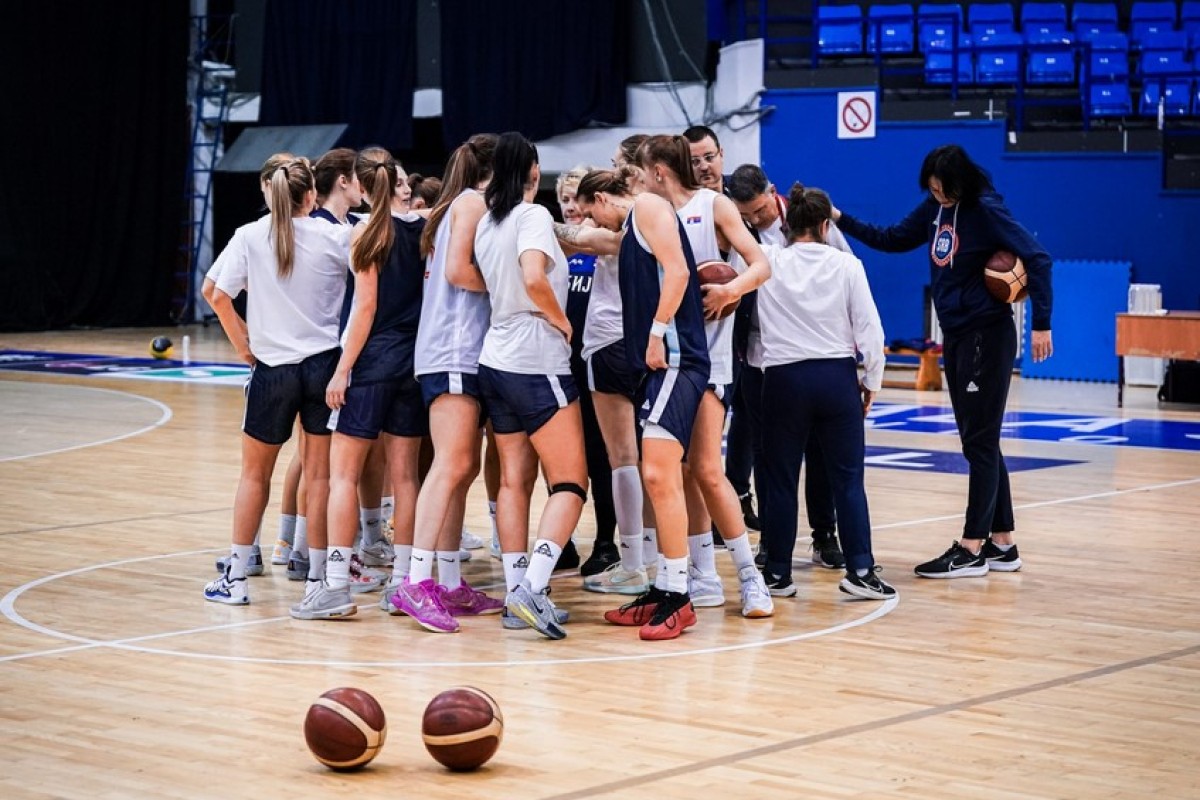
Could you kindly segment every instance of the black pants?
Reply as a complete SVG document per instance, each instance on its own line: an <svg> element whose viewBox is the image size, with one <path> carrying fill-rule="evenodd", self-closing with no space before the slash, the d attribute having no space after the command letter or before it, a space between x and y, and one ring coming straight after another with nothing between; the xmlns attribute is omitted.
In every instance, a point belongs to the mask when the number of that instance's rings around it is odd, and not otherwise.
<svg viewBox="0 0 1200 800"><path fill-rule="evenodd" d="M586 363L581 359L573 356L571 360L571 372L580 390L579 396L583 425L585 452L590 486L596 521L596 543L615 543L616 519L612 488L611 469L606 449L596 416L591 394L587 389L588 384Z"/></svg>
<svg viewBox="0 0 1200 800"><path fill-rule="evenodd" d="M740 498L749 492L752 470L754 481L754 487L759 499L759 515L761 520L763 505L766 501L760 482L759 470L753 468L762 460L762 438L764 426L762 406L763 371L747 364L735 365L735 384L731 418L726 447L726 476ZM805 497L808 523L813 530L832 532L836 529L836 515L832 490L825 470L824 457L817 437L811 437L804 455ZM767 424L767 434L771 434L771 425Z"/></svg>
<svg viewBox="0 0 1200 800"><path fill-rule="evenodd" d="M864 483L865 434L856 362L851 358L803 361L765 369L761 408L765 420L770 420L770 431L764 437L761 467L763 492L762 519L768 555L767 568L773 575L790 576L797 527L799 474L809 441L814 438L820 443L836 511L840 537L848 571L873 567L870 522Z"/></svg>
<svg viewBox="0 0 1200 800"><path fill-rule="evenodd" d="M943 359L946 378L964 455L969 465L968 495L963 532L963 539L986 539L993 532L1009 532L1015 528L1009 478L1000 446L1001 430L1017 347L1015 328L1012 319L1003 319L984 328L955 335L945 335Z"/></svg>

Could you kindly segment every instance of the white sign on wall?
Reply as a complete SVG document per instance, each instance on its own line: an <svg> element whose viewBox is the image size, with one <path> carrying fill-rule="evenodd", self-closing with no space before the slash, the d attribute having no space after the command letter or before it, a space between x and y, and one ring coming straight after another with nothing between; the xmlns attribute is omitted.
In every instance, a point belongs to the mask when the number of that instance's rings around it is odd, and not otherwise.
<svg viewBox="0 0 1200 800"><path fill-rule="evenodd" d="M842 139L874 138L876 134L876 91L853 91L851 92L839 92L837 102L837 138Z"/></svg>

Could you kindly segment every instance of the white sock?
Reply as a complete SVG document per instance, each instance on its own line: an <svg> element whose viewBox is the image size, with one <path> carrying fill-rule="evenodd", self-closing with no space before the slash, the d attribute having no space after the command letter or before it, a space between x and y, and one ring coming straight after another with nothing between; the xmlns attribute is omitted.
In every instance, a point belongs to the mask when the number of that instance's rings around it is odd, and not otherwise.
<svg viewBox="0 0 1200 800"><path fill-rule="evenodd" d="M619 533L621 565L623 569L631 571L641 568L645 562L641 543L643 536L642 523L643 493L639 469L635 466L624 466L613 470L611 482L616 519Z"/></svg>
<svg viewBox="0 0 1200 800"><path fill-rule="evenodd" d="M529 582L531 591L535 593L541 592L548 584L554 568L563 549L550 540L538 538L534 545L525 578Z"/></svg>
<svg viewBox="0 0 1200 800"><path fill-rule="evenodd" d="M653 527L643 527L643 534L642 538L643 550L642 560L644 564L656 563L658 555L657 530Z"/></svg>
<svg viewBox="0 0 1200 800"><path fill-rule="evenodd" d="M654 580L655 587L663 591L668 591L668 573L665 564L665 558L658 553L656 563L656 572Z"/></svg>
<svg viewBox="0 0 1200 800"><path fill-rule="evenodd" d="M379 541L383 537L382 530L382 508L376 508L370 509L364 508L360 508L360 523L363 534L363 541L364 545L370 545Z"/></svg>
<svg viewBox="0 0 1200 800"><path fill-rule="evenodd" d="M409 581L416 584L432 578L434 563L436 556L434 551L413 547L410 558Z"/></svg>
<svg viewBox="0 0 1200 800"><path fill-rule="evenodd" d="M352 544L356 551L360 548L363 540L363 527L361 523L361 517L360 522L356 529L354 538Z"/></svg>
<svg viewBox="0 0 1200 800"><path fill-rule="evenodd" d="M453 551L437 551L436 555L437 561L438 583L452 590L457 588L462 584L460 563L457 550Z"/></svg>
<svg viewBox="0 0 1200 800"><path fill-rule="evenodd" d="M665 575L663 590L682 593L688 592L687 573L688 558L664 559L664 567L662 571Z"/></svg>
<svg viewBox="0 0 1200 800"><path fill-rule="evenodd" d="M872 571L868 568L861 569L856 569L856 575L861 578L862 577L866 577Z"/></svg>
<svg viewBox="0 0 1200 800"><path fill-rule="evenodd" d="M707 576L716 575L715 556L711 530L702 533L689 535L687 541L689 554L693 567L700 573Z"/></svg>
<svg viewBox="0 0 1200 800"><path fill-rule="evenodd" d="M308 576L308 580L323 580L325 576L325 571L327 556L327 550L309 547L309 556L310 562Z"/></svg>
<svg viewBox="0 0 1200 800"><path fill-rule="evenodd" d="M230 579L242 579L246 577L246 569L253 547L252 545L241 545L233 544L231 547L231 556L228 562L228 570Z"/></svg>
<svg viewBox="0 0 1200 800"><path fill-rule="evenodd" d="M997 543L993 541L991 544L1002 552L1008 552L1014 545L1013 543L1002 545Z"/></svg>
<svg viewBox="0 0 1200 800"><path fill-rule="evenodd" d="M394 548L395 555L393 563L393 570L392 583L398 583L408 576L411 564L412 545L401 545L397 544Z"/></svg>
<svg viewBox="0 0 1200 800"><path fill-rule="evenodd" d="M727 549L731 556L736 569L740 570L743 568L754 564L754 556L750 538L744 530L742 534L734 539L725 538Z"/></svg>
<svg viewBox="0 0 1200 800"><path fill-rule="evenodd" d="M307 520L305 516L298 515L296 518L295 529L295 535L293 548L293 552L298 554L302 557L307 557L309 550L307 542Z"/></svg>
<svg viewBox="0 0 1200 800"><path fill-rule="evenodd" d="M344 589L349 585L351 557L354 551L352 547L334 546L328 549L328 556L326 566L326 582L329 588L335 590Z"/></svg>
<svg viewBox="0 0 1200 800"><path fill-rule="evenodd" d="M255 547L259 546L259 542L261 533L261 522L256 530L252 544Z"/></svg>
<svg viewBox="0 0 1200 800"><path fill-rule="evenodd" d="M384 495L381 499L381 515L383 520L390 520L394 514L394 496L390 495Z"/></svg>
<svg viewBox="0 0 1200 800"><path fill-rule="evenodd" d="M524 578L529 565L529 560L526 554L522 552L515 553L502 553L502 560L504 571L507 591L511 592L521 583Z"/></svg>
<svg viewBox="0 0 1200 800"><path fill-rule="evenodd" d="M279 539L291 546L295 539L297 520L297 515L281 514L279 530Z"/></svg>

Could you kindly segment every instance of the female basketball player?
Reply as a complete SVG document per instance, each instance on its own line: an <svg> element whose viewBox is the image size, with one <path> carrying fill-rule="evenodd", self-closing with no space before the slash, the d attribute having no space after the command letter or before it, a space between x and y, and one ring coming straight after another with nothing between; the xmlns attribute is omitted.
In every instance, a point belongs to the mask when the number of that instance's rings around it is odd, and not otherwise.
<svg viewBox="0 0 1200 800"><path fill-rule="evenodd" d="M984 284L983 267L996 250L1007 250L1019 256L1028 271L1032 314L1032 357L1036 363L1052 356L1051 315L1051 258L1032 235L1015 220L992 185L989 175L958 145L944 145L929 152L920 170L919 187L930 195L900 223L886 228L873 226L835 209L831 212L843 231L873 248L889 252L906 252L927 244L930 255L933 301L944 336L943 362L963 453L969 464L968 498L961 543L956 541L944 554L915 568L918 577L949 578L984 576L991 570L1006 572L1018 570L1022 563L1013 540L1014 518L1008 474L1000 447L1001 426L1017 348L1011 306L992 297Z"/></svg>
<svg viewBox="0 0 1200 800"><path fill-rule="evenodd" d="M349 263L350 229L308 217L316 198L313 171L306 158L289 160L269 159L260 173L270 214L241 228L230 243L238 251L223 264L212 292L212 305L238 356L252 367L243 426L242 468L234 511L233 546L225 574L205 587L205 599L226 604L248 604L245 569L269 494L271 475L281 446L289 439L297 413L309 439L303 458L308 491L311 551L323 552L326 545L326 511L329 481L329 410L324 401L324 390L338 361L338 321ZM243 289L248 291L247 316L244 322L234 309L233 300Z"/></svg>

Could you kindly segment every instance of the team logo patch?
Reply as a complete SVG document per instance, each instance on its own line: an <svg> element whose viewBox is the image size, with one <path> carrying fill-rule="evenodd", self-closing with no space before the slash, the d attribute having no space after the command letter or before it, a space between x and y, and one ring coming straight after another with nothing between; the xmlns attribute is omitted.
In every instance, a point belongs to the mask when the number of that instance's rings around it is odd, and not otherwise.
<svg viewBox="0 0 1200 800"><path fill-rule="evenodd" d="M687 217L686 224L700 224L703 220L702 216L696 215Z"/></svg>
<svg viewBox="0 0 1200 800"><path fill-rule="evenodd" d="M935 265L943 268L951 264L953 257L957 250L958 242L954 228L949 224L943 224L938 230L934 238L931 248L931 257Z"/></svg>

